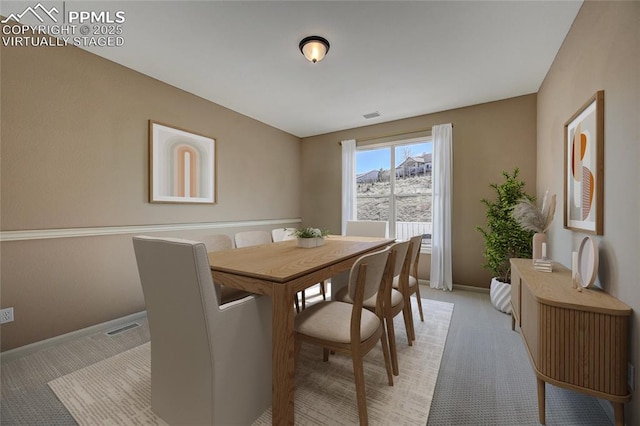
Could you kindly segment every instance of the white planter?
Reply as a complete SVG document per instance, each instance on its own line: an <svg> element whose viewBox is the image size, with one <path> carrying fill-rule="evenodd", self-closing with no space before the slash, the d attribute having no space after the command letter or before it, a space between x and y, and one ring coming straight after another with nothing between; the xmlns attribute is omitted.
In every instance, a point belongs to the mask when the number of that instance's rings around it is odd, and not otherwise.
<svg viewBox="0 0 640 426"><path fill-rule="evenodd" d="M297 243L298 247L307 248L312 248L321 246L325 243L323 238L315 237L317 238L299 238L297 239Z"/></svg>
<svg viewBox="0 0 640 426"><path fill-rule="evenodd" d="M511 285L507 283L502 282L495 278L491 280L490 295L491 301L495 308L504 313L509 314L511 313Z"/></svg>

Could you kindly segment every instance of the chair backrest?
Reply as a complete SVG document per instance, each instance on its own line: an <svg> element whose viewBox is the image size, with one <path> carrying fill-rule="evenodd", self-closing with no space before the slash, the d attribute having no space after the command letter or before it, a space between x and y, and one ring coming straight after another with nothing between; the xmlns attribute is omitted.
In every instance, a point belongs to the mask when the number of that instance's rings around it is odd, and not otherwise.
<svg viewBox="0 0 640 426"><path fill-rule="evenodd" d="M410 257L411 266L412 270L410 270L410 274L414 274L417 279L417 271L420 251L422 243L422 235L417 235L410 238L411 246L409 255Z"/></svg>
<svg viewBox="0 0 640 426"><path fill-rule="evenodd" d="M360 257L351 268L349 278L348 293L355 306L358 302L361 306L363 301L371 297L377 293L380 287L390 253L390 248L388 247L383 250ZM361 275L364 271L365 278L362 284L362 288L358 292L358 286L361 280Z"/></svg>
<svg viewBox="0 0 640 426"><path fill-rule="evenodd" d="M201 241L205 244L207 252L212 252L225 250L229 250L233 248L233 243L230 237L226 235L222 234L218 234L214 235L209 235L201 237Z"/></svg>
<svg viewBox="0 0 640 426"><path fill-rule="evenodd" d="M213 402L213 341L215 337L210 334L216 317L220 312L204 243L178 239L137 236L132 239L146 307L151 340L152 400L155 405L160 401L170 401L178 395L198 395L198 398L184 398L180 406L182 412L168 414L181 419L203 419L212 418ZM212 402L203 404L203 400Z"/></svg>
<svg viewBox="0 0 640 426"><path fill-rule="evenodd" d="M386 238L389 234L387 221L348 221L346 228L346 235L349 236L376 237L382 237Z"/></svg>
<svg viewBox="0 0 640 426"><path fill-rule="evenodd" d="M272 236L273 242L277 242L281 241L290 240L296 239L296 236L292 234L298 229L294 228L277 228L272 230Z"/></svg>
<svg viewBox="0 0 640 426"><path fill-rule="evenodd" d="M410 240L393 243L390 247L391 249L396 251L396 255L393 273L393 277L400 275L403 269L410 265L411 258L408 255L410 247Z"/></svg>
<svg viewBox="0 0 640 426"><path fill-rule="evenodd" d="M266 231L243 231L235 234L235 243L237 248L247 247L252 246L273 243L272 238L270 233Z"/></svg>

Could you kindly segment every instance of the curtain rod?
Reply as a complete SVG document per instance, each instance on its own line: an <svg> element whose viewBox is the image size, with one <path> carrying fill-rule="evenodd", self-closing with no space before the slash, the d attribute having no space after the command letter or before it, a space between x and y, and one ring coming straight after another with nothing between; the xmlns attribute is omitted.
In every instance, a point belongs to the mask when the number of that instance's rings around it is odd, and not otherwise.
<svg viewBox="0 0 640 426"><path fill-rule="evenodd" d="M409 135L415 133L427 131L429 131L433 128L429 127L431 128L414 129L416 130L407 131L400 133L387 134L385 135L368 137L364 138L360 138L356 139L356 142L364 142L377 139L383 139L392 137ZM341 145L342 141L339 141L338 144ZM453 125L452 123L452 127L453 129Z"/></svg>

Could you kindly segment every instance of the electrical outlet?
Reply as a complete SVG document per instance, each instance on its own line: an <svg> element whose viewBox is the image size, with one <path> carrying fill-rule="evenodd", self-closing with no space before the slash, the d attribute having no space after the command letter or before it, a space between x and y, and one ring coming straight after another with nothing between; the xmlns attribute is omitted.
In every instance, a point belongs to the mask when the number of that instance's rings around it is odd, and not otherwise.
<svg viewBox="0 0 640 426"><path fill-rule="evenodd" d="M633 391L635 387L634 380L635 374L634 367L630 362L628 365L628 384L629 388Z"/></svg>
<svg viewBox="0 0 640 426"><path fill-rule="evenodd" d="M0 324L2 324L15 321L14 320L14 308L12 307L8 307L10 308L5 308L0 310Z"/></svg>

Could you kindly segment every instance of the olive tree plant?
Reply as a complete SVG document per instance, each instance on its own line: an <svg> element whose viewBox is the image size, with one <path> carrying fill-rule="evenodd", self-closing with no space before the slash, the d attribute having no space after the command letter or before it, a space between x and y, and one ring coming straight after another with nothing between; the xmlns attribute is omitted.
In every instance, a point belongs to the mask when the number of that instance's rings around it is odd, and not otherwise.
<svg viewBox="0 0 640 426"><path fill-rule="evenodd" d="M495 277L503 282L510 283L510 258L531 257L533 231L524 229L512 215L512 210L519 201L524 199L534 202L535 198L527 194L524 190L525 183L518 179L519 169L515 168L511 174L505 170L502 174L505 180L499 184L491 183L490 187L495 190L495 200L482 199L481 201L486 207L487 224L485 229L479 226L476 228L483 236L485 240L485 246L484 255L486 259L485 268L491 270Z"/></svg>

